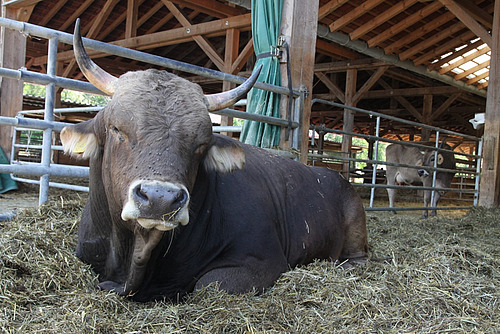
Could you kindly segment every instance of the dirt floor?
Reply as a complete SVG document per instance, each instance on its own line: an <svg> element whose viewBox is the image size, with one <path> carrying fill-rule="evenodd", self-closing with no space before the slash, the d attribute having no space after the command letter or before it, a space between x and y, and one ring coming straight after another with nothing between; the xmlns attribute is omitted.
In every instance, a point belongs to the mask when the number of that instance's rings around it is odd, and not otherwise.
<svg viewBox="0 0 500 334"><path fill-rule="evenodd" d="M9 217L18 212L23 210L27 208L36 208L38 205L39 198L37 185L33 185L22 183L18 183L18 190L12 190L2 194L0 194L0 217Z"/></svg>
<svg viewBox="0 0 500 334"><path fill-rule="evenodd" d="M12 221L0 223L0 333L399 333L500 333L500 210L475 209L471 211L440 212L437 217L422 220L419 212L394 214L387 212L369 212L367 221L369 236L369 260L365 266L346 270L329 261L318 261L284 273L274 285L261 294L230 295L213 286L192 294L180 303L166 302L135 303L115 294L96 289L97 277L91 268L75 257L76 235L86 194L51 189L49 204L37 210L24 209ZM29 195L37 199L37 186L30 186ZM31 197L25 197L21 205L29 203Z"/></svg>

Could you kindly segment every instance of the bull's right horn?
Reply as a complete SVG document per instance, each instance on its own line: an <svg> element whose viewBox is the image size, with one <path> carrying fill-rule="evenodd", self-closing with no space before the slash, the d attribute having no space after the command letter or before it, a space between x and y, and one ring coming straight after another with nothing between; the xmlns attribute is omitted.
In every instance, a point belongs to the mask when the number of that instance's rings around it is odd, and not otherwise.
<svg viewBox="0 0 500 334"><path fill-rule="evenodd" d="M109 95L113 95L115 91L116 85L118 78L106 72L91 60L84 48L80 30L80 19L76 19L75 28L73 39L75 57L81 71L88 80L101 91Z"/></svg>
<svg viewBox="0 0 500 334"><path fill-rule="evenodd" d="M239 100L252 88L256 81L262 69L262 65L260 65L252 74L248 79L239 86L231 90L220 93L215 94L205 95L207 103L208 111L214 111L219 110L230 106L234 104Z"/></svg>

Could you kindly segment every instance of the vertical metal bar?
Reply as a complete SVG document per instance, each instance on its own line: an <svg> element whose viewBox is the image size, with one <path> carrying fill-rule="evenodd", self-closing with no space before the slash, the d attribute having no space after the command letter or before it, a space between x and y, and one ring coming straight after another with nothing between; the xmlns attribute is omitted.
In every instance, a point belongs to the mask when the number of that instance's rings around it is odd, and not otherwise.
<svg viewBox="0 0 500 334"><path fill-rule="evenodd" d="M372 167L372 183L373 187L371 189L370 202L370 206L368 207L372 208L373 206L374 199L375 193L375 189L374 185L376 184L376 178L377 168L378 166L376 162ZM373 160L378 161L378 146L379 142L378 137L379 139L380 121L380 116L378 116L376 120L376 131L375 135L377 139L375 140L374 147L374 155Z"/></svg>
<svg viewBox="0 0 500 334"><path fill-rule="evenodd" d="M433 170L432 183L431 187L435 187L436 176L437 172L436 170ZM433 167L436 168L437 168L437 162L438 150L434 151L434 163ZM431 191L430 206L432 207L435 194L435 190L434 189ZM435 148L438 148L439 146L439 131L436 131L436 141Z"/></svg>
<svg viewBox="0 0 500 334"><path fill-rule="evenodd" d="M303 89L300 90L301 93L295 100L294 106L293 121L299 123L299 126L293 130L292 139L292 148L297 150L300 151L300 147L302 127L304 126L301 121L301 116L303 111L304 105L305 93L307 92Z"/></svg>
<svg viewBox="0 0 500 334"><path fill-rule="evenodd" d="M478 205L479 195L480 174L481 173L482 153L483 142L484 138L482 138L479 142L477 155L479 156L476 161L476 177L474 191L475 189L474 196L474 200L473 205L476 206Z"/></svg>
<svg viewBox="0 0 500 334"><path fill-rule="evenodd" d="M12 140L12 145L11 150L10 161L11 165L14 160L15 156L15 150L16 146L15 146L17 138L17 132L16 127L13 127L13 132L12 130L13 135Z"/></svg>
<svg viewBox="0 0 500 334"><path fill-rule="evenodd" d="M45 108L44 117L44 121L54 121L53 111L54 113L55 88L55 83L51 83L46 86ZM52 133L52 129L49 128L44 130L43 135L41 165L44 167L50 167L51 155ZM48 53L47 74L52 77L56 77L56 62L58 42L57 37L49 39ZM41 176L40 180L39 197L39 205L45 204L48 200L49 186L49 173Z"/></svg>

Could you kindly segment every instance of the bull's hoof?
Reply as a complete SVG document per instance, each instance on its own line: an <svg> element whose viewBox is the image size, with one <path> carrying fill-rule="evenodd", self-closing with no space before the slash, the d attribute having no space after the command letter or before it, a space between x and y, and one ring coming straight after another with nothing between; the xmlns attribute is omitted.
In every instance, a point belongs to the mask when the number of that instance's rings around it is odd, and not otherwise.
<svg viewBox="0 0 500 334"><path fill-rule="evenodd" d="M397 211L394 210L390 211L394 214L397 214Z"/></svg>
<svg viewBox="0 0 500 334"><path fill-rule="evenodd" d="M106 291L114 292L120 295L125 295L124 289L124 285L116 282L110 281L104 281L98 284L98 286L99 289Z"/></svg>

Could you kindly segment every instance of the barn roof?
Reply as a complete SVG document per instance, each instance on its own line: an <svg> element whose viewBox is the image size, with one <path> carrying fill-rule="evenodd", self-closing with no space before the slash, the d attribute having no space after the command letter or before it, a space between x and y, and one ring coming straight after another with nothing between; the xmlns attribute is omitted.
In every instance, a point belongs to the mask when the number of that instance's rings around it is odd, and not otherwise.
<svg viewBox="0 0 500 334"><path fill-rule="evenodd" d="M378 69L389 66L357 106L414 120L422 115L425 95L433 95L434 113L431 124L462 132L475 133L467 121L477 112L484 112L489 69L494 0L319 0L318 25L330 35L319 34L316 46L316 60L313 96L339 100L334 88L346 86L344 72L352 68L358 68L358 86L362 85ZM27 22L71 33L77 16L81 18L83 35L90 38L122 45L185 62L219 70L223 66L226 35L225 22L239 30L239 51L242 56L241 62L233 69L235 73L251 70L255 59L251 52L250 0L229 1L217 0L74 0L11 0L3 3L12 6L35 5ZM45 72L47 41L30 37L27 47L27 69ZM119 74L132 69L141 69L151 66L135 61L101 54L94 56L95 61L112 73ZM312 123L336 127L341 123L334 109L319 105L314 107L311 118ZM63 61L64 76L76 78L82 77L73 60L70 46L61 45L58 59ZM220 90L222 85L211 80L183 74L202 85L207 92ZM396 61L388 64L383 58L377 59L359 50L359 45L369 51L382 51L383 56L393 56ZM433 76L409 70L408 66L432 72ZM344 46L332 40L332 36L345 39ZM361 129L368 129L368 124L356 124ZM196 33L196 37L188 36L191 31ZM132 14L137 19L127 20ZM358 48L350 46L357 42ZM449 83L440 79L449 78Z"/></svg>

